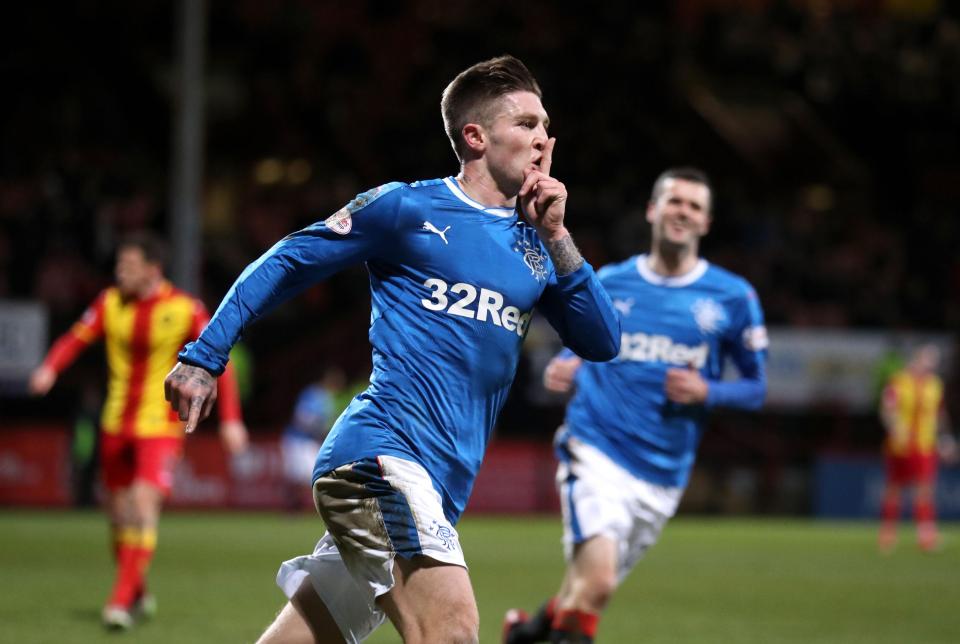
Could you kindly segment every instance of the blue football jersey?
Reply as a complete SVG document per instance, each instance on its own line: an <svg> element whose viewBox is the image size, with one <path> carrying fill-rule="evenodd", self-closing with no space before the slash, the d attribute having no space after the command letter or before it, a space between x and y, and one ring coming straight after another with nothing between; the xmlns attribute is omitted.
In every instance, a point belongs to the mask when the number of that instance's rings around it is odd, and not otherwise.
<svg viewBox="0 0 960 644"><path fill-rule="evenodd" d="M368 389L353 400L334 425L317 458L313 478L361 458L392 455L422 464L442 497L446 518L455 523L465 506L495 421L513 381L523 340L536 306L573 350L589 360L613 359L620 346L619 317L589 264L560 278L534 229L519 218L513 209L485 207L467 197L453 177L406 184L393 182L362 194L332 216L285 238L247 268L231 288L201 336L181 353L181 360L217 372L225 365L230 347L253 320L302 289L348 265L364 261L369 274L372 303L369 336L373 351L373 368Z"/></svg>
<svg viewBox="0 0 960 644"><path fill-rule="evenodd" d="M684 276L664 277L648 268L646 254L603 268L598 275L621 315L622 335L620 354L614 361L599 363L584 362L575 377L576 392L567 409L566 424L569 434L594 446L638 478L661 485L683 487L687 483L701 436L707 408L719 405L752 409L761 406L765 393L766 333L760 304L753 288L742 278L700 259L694 269ZM686 405L668 401L664 390L667 369L692 367L709 382L709 395L705 405ZM742 377L735 381L721 381L724 360L730 358ZM561 434L559 456L565 458Z"/></svg>
<svg viewBox="0 0 960 644"><path fill-rule="evenodd" d="M304 436L319 442L323 441L331 426L334 419L334 396L320 384L312 384L302 390L295 405L293 417L285 429L285 434Z"/></svg>

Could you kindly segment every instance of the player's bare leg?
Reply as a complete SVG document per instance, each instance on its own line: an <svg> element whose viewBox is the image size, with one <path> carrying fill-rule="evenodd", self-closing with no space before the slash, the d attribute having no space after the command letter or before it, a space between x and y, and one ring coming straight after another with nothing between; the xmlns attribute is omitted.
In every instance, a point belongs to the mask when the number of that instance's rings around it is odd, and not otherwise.
<svg viewBox="0 0 960 644"><path fill-rule="evenodd" d="M618 545L613 539L600 535L591 538L575 547L574 554L565 578L563 594L558 597L555 616L551 628L550 641L576 644L593 642L600 616L618 585L617 571Z"/></svg>
<svg viewBox="0 0 960 644"><path fill-rule="evenodd" d="M617 543L605 536L596 536L575 547L573 559L567 567L560 589L556 596L544 604L532 618L520 620L518 615L507 615L504 626L503 639L504 644L532 644L536 642L591 642L600 616L617 586Z"/></svg>
<svg viewBox="0 0 960 644"><path fill-rule="evenodd" d="M395 587L376 601L400 633L405 644L476 644L479 640L479 616L474 595L467 571L460 566L441 563L426 557L419 556L409 560L397 556L394 565Z"/></svg>
<svg viewBox="0 0 960 644"><path fill-rule="evenodd" d="M336 623L315 590L309 578L305 578L294 595L259 639L257 644L342 644L344 639Z"/></svg>
<svg viewBox="0 0 960 644"><path fill-rule="evenodd" d="M565 584L567 591L559 600L559 610L572 609L598 613L604 610L617 585L617 543L611 538L604 536L595 536L576 546Z"/></svg>

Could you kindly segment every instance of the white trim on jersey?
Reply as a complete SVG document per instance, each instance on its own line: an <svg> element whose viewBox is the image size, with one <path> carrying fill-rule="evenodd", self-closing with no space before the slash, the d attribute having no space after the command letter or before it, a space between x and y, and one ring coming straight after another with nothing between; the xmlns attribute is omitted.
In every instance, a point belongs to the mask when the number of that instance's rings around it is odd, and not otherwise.
<svg viewBox="0 0 960 644"><path fill-rule="evenodd" d="M694 268L684 275L676 276L664 276L654 272L647 264L648 254L640 254L637 259L636 264L638 272L643 279L655 285L670 287L685 287L695 282L705 274L710 264L704 259L700 258Z"/></svg>
<svg viewBox="0 0 960 644"><path fill-rule="evenodd" d="M514 216L515 209L487 207L473 200L464 193L453 177L447 177L442 180L453 194L462 201L472 207L491 215L503 218Z"/></svg>

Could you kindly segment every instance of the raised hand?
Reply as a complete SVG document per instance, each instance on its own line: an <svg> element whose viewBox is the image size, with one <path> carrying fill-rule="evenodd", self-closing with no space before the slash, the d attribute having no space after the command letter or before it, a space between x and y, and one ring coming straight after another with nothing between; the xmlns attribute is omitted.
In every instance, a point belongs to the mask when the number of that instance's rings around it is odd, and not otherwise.
<svg viewBox="0 0 960 644"><path fill-rule="evenodd" d="M525 171L524 180L518 195L523 213L528 220L537 230L544 241L555 241L568 234L563 224L567 194L564 184L551 176L552 154L557 138L551 137L543 148L539 169L529 169Z"/></svg>
<svg viewBox="0 0 960 644"><path fill-rule="evenodd" d="M217 380L214 375L202 368L182 363L178 363L167 376L164 382L165 397L182 422L186 420L185 433L192 433L200 422L208 417L217 397Z"/></svg>

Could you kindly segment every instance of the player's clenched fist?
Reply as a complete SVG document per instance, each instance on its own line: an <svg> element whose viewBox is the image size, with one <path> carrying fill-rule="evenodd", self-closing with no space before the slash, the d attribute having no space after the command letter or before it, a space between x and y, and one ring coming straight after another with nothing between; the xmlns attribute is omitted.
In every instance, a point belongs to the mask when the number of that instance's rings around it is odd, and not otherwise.
<svg viewBox="0 0 960 644"><path fill-rule="evenodd" d="M685 369L672 368L667 370L665 384L665 392L669 400L682 404L697 404L702 403L706 400L708 392L708 385L699 372L695 367L691 366Z"/></svg>
<svg viewBox="0 0 960 644"><path fill-rule="evenodd" d="M556 138L549 138L543 149L538 170L528 168L524 176L524 181L518 194L523 212L531 224L537 228L544 241L553 241L568 234L563 224L567 194L564 184L550 175L552 164L552 153L556 142Z"/></svg>
<svg viewBox="0 0 960 644"><path fill-rule="evenodd" d="M559 393L564 393L569 392L573 385L574 376L581 365L583 361L578 357L573 356L569 357L555 357L548 364L543 375L544 385L547 390Z"/></svg>
<svg viewBox="0 0 960 644"><path fill-rule="evenodd" d="M165 398L169 402L181 421L186 421L185 432L190 433L197 427L198 423L207 417L210 413L217 396L217 378L203 368L182 363L178 363L167 376L164 382Z"/></svg>

